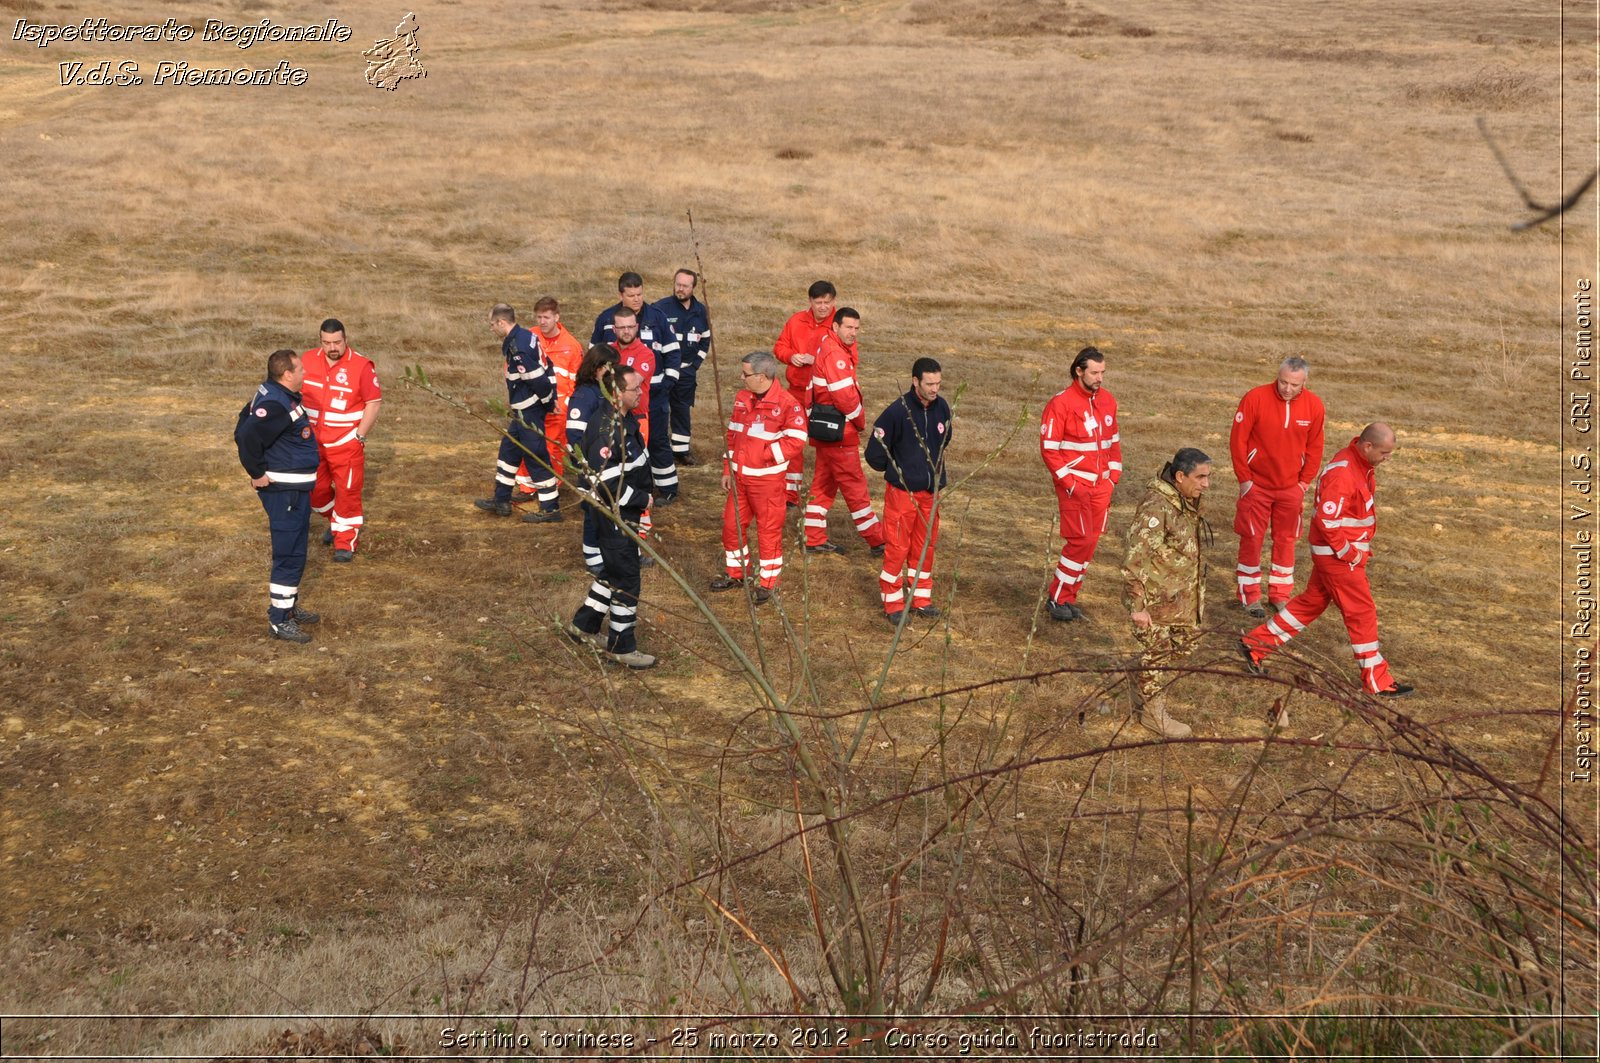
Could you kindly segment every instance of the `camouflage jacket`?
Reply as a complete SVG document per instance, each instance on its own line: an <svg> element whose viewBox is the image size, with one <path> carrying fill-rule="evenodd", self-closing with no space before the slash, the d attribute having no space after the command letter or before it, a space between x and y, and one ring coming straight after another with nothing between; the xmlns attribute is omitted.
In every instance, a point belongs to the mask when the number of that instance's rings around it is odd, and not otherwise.
<svg viewBox="0 0 1600 1063"><path fill-rule="evenodd" d="M1132 613L1147 609L1154 624L1168 626L1199 626L1203 613L1205 567L1200 548L1200 515L1198 502L1186 502L1173 486L1158 478L1149 484L1126 535L1126 550L1122 567L1124 583L1123 601Z"/></svg>

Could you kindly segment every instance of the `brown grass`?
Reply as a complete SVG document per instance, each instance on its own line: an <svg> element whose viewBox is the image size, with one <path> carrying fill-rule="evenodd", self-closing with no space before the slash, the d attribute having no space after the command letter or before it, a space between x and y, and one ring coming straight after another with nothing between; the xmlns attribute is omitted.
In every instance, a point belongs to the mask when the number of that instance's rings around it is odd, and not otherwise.
<svg viewBox="0 0 1600 1063"><path fill-rule="evenodd" d="M810 609L803 658L732 602L712 604L742 646L762 636L775 689L802 695L803 744L781 734L694 607L658 570L647 577L643 640L664 665L640 677L602 671L558 634L581 594L575 529L494 524L469 505L488 486L494 441L481 426L398 381L409 364L480 411L501 387L483 309L555 292L580 337L626 267L644 271L652 299L693 255L682 211L694 209L724 357L768 344L814 277L829 276L865 317L863 382L875 408L901 389L912 356L934 353L961 394L955 470L1000 453L949 507L936 571L953 623L910 631L880 701L1039 671L1041 680L890 709L839 775L874 934L899 924L899 971L927 975L940 925L950 932L929 1007L964 1007L1003 991L1053 1010L1287 1012L1295 1023L1230 1022L1204 1035L1221 1051L1356 1050L1393 1035L1394 1023L1316 1025L1376 997L1395 1010L1549 1008L1563 931L1540 905L1564 896L1549 838L1517 816L1561 796L1544 769L1561 675L1548 633L1559 586L1555 311L1592 235L1589 215L1569 215L1567 261L1553 230L1507 234L1519 204L1464 114L1496 107L1496 133L1536 194L1574 183L1554 162L1557 31L1471 8L1270 5L1086 6L727 4L438 8L423 17L424 80L381 94L361 84L358 48L393 29L392 8L361 6L350 48L258 45L245 61L303 63L313 78L304 90L60 89L53 64L92 49L15 50L0 89L0 190L25 209L0 235L0 469L8 494L0 535L0 888L6 1011L346 1013L319 1028L345 1052L364 1015L790 1009L792 990L734 917L785 958L820 1010L843 1010L812 934L809 885L840 898L818 834L809 874L793 825L814 822L822 791L795 788L794 748L828 746L821 715L859 710L887 655L871 565L836 511L845 558L789 558L785 598ZM1219 640L1178 698L1202 743L1112 750L1122 709L1096 713L1104 676L1060 669L1120 664L1130 648L1114 581L1116 542L1142 484L1180 444L1224 455L1232 405L1289 353L1310 357L1336 448L1375 416L1399 425L1402 449L1382 474L1377 592L1386 655L1425 695L1405 706L1415 727L1467 757L1440 778L1392 752L1406 728L1297 691L1289 743L1260 742L1277 687L1241 683ZM389 396L369 453L368 530L354 566L313 555L306 602L327 619L304 651L262 639L266 534L228 443L233 416L275 346L308 346L330 312L378 362ZM1085 592L1089 625L1036 624L1038 593L1054 549L1051 495L1030 437L1039 407L1083 343L1108 351L1130 468ZM311 1036L311 1020L6 1022L6 1050L239 1055ZM715 469L687 469L684 502L660 515L660 550L696 584L719 569ZM1212 501L1211 620L1228 631L1231 477L1221 467ZM1295 675L1334 685L1352 672L1342 629L1330 616L1301 639ZM1507 887L1492 863L1434 866L1412 844L1483 844L1530 885ZM370 1020L382 1043L426 1052L439 1032L422 1019ZM1440 1052L1516 1036L1486 1022L1427 1043ZM1308 817L1344 807L1368 833L1355 841ZM702 456L717 420L708 369L697 415ZM1490 778L1513 783L1527 799L1476 809ZM1571 829L1592 821L1593 792L1566 790ZM897 912L923 921L896 924L884 891L914 853ZM197 45L174 58L237 64L238 49ZM1557 1008L1592 1014L1577 967ZM1235 814L1248 825L1221 855L1205 846ZM1481 34L1516 40L1485 65Z"/></svg>

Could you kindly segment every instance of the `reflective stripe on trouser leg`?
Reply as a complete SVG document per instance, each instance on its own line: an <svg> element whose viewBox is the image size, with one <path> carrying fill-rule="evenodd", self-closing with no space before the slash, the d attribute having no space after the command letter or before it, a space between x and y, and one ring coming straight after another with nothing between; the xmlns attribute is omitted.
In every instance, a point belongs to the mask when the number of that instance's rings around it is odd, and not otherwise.
<svg viewBox="0 0 1600 1063"><path fill-rule="evenodd" d="M321 450L317 480L310 497L312 511L330 516L334 549L354 551L363 526L364 446L353 441L340 446Z"/></svg>
<svg viewBox="0 0 1600 1063"><path fill-rule="evenodd" d="M933 511L933 494L920 492L910 495L914 506L911 522L911 538L907 555L908 581L913 587L911 604L915 609L931 605L932 572L939 527L939 515ZM929 526L930 515L932 520L931 530Z"/></svg>
<svg viewBox="0 0 1600 1063"><path fill-rule="evenodd" d="M744 579L750 553L750 547L746 532L754 518L753 508L743 479L735 474L732 479L732 487L725 498L722 535L726 570L729 578Z"/></svg>
<svg viewBox="0 0 1600 1063"><path fill-rule="evenodd" d="M1198 628L1183 626L1152 625L1146 628L1134 627L1134 636L1143 648L1138 658L1139 670L1134 681L1141 703L1148 702L1161 694L1175 677L1170 666L1190 653L1201 635Z"/></svg>
<svg viewBox="0 0 1600 1063"><path fill-rule="evenodd" d="M1304 591L1292 597L1279 608L1278 612L1244 636L1244 640L1255 652L1258 659L1263 659L1274 650L1291 640L1320 616L1334 599L1332 585L1333 576L1329 566L1314 563L1311 576Z"/></svg>
<svg viewBox="0 0 1600 1063"><path fill-rule="evenodd" d="M271 571L269 581L269 621L276 624L288 619L296 603L306 561L310 514L309 491L262 491L257 492L268 518L272 555Z"/></svg>
<svg viewBox="0 0 1600 1063"><path fill-rule="evenodd" d="M804 541L809 546L818 546L828 541L827 514L834 500L836 492L835 464L830 452L833 448L813 448L815 452L813 477L804 520Z"/></svg>
<svg viewBox="0 0 1600 1063"><path fill-rule="evenodd" d="M612 590L602 581L603 575L590 584L585 598L573 616L573 624L580 630L590 634L600 634L609 617L612 601Z"/></svg>
<svg viewBox="0 0 1600 1063"><path fill-rule="evenodd" d="M690 452L692 425L692 408L694 404L697 381L696 372L683 373L670 390L670 427L671 449L674 455L681 456Z"/></svg>
<svg viewBox="0 0 1600 1063"><path fill-rule="evenodd" d="M611 589L607 649L616 653L629 653L636 649L636 613L641 586L639 546L621 529L609 523L600 529L600 547L605 573L604 580Z"/></svg>
<svg viewBox="0 0 1600 1063"><path fill-rule="evenodd" d="M597 531L598 523L607 519L596 513L586 500L579 505L583 515L582 544L582 555L585 568L597 576L603 571L603 567Z"/></svg>
<svg viewBox="0 0 1600 1063"><path fill-rule="evenodd" d="M1236 500L1234 528L1239 537L1236 570L1238 600L1247 606L1261 599L1261 569L1262 553L1270 518L1271 502L1268 490L1255 483L1250 490Z"/></svg>
<svg viewBox="0 0 1600 1063"><path fill-rule="evenodd" d="M730 494L724 510L723 541L725 556L737 552L744 557L749 557L749 537L743 534L753 520L756 528L756 554L761 586L770 589L776 585L782 569L782 546L785 512L785 490L775 477L744 477L736 474L733 478L734 488ZM730 566L729 575L739 575Z"/></svg>
<svg viewBox="0 0 1600 1063"><path fill-rule="evenodd" d="M1364 567L1353 571L1341 564L1330 568L1327 577L1332 599L1342 614L1357 665L1360 670L1365 689L1373 693L1394 685L1394 680L1380 651L1377 612ZM1317 573L1314 563L1313 579Z"/></svg>
<svg viewBox="0 0 1600 1063"><path fill-rule="evenodd" d="M933 498L931 493L912 494L892 485L885 485L883 529L885 544L883 567L878 576L880 594L886 614L900 611L904 606L901 572L909 568L907 582L911 586L913 606L925 606L931 601L931 579L938 524L935 518L930 539L928 524Z"/></svg>
<svg viewBox="0 0 1600 1063"><path fill-rule="evenodd" d="M1247 566L1242 560L1237 563L1236 570L1236 578L1239 601L1248 605L1260 600L1261 571L1259 566Z"/></svg>
<svg viewBox="0 0 1600 1063"><path fill-rule="evenodd" d="M502 439L500 456L496 467L503 473L507 465L514 462L519 466L511 470L514 481L531 487L538 495L541 510L547 512L559 510L559 483L546 468L550 463L550 455L542 424L525 425L514 417L509 424L509 439ZM497 473L496 498L501 498L501 476ZM510 484L505 484L504 501L511 498ZM526 475L517 475L524 470Z"/></svg>
<svg viewBox="0 0 1600 1063"><path fill-rule="evenodd" d="M668 406L652 403L649 410L650 429L648 445L648 463L651 471L654 493L661 498L672 498L678 493L679 483L671 444L670 429L670 412Z"/></svg>
<svg viewBox="0 0 1600 1063"><path fill-rule="evenodd" d="M857 531L871 548L884 544L884 531L873 509L871 498L858 450L853 447L817 448L817 477L822 473L823 455L827 452L833 484L844 500Z"/></svg>
<svg viewBox="0 0 1600 1063"><path fill-rule="evenodd" d="M1271 492L1271 567L1267 590L1268 598L1277 603L1285 602L1294 592L1295 551L1300 532L1304 494L1297 483L1287 488Z"/></svg>
<svg viewBox="0 0 1600 1063"><path fill-rule="evenodd" d="M1050 588L1050 600L1056 604L1070 604L1077 600L1085 573L1106 524L1112 490L1110 482L1103 480L1095 485L1076 488L1070 496L1058 487L1058 506L1063 547Z"/></svg>

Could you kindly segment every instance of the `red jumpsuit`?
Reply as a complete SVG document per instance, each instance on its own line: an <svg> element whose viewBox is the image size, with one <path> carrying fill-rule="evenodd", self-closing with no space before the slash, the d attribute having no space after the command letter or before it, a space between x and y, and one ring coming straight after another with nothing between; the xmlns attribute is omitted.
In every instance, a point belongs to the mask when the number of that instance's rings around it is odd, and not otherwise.
<svg viewBox="0 0 1600 1063"><path fill-rule="evenodd" d="M1318 482L1315 511L1309 536L1313 571L1305 591L1289 599L1277 614L1243 638L1258 663L1320 616L1330 602L1338 607L1344 619L1353 652L1366 689L1373 694L1396 685L1380 650L1376 609L1366 571L1376 527L1375 469L1361 457L1354 440L1325 467Z"/></svg>
<svg viewBox="0 0 1600 1063"><path fill-rule="evenodd" d="M380 401L383 395L371 360L349 348L337 361L330 364L320 346L302 354L305 376L302 392L303 404L316 429L320 458L317 476L309 501L313 512L329 515L335 550L354 551L363 524L364 444L356 440L356 433L368 404Z"/></svg>
<svg viewBox="0 0 1600 1063"><path fill-rule="evenodd" d="M812 369L807 410L814 403L828 403L838 408L846 418L843 440L836 442L810 441L816 452L811 493L804 520L806 544L815 547L828 541L827 515L837 492L843 496L858 533L874 548L884 543L884 531L874 511L859 454L860 431L866 426L863 402L855 374L859 359L856 345L845 346L831 330L823 336Z"/></svg>
<svg viewBox="0 0 1600 1063"><path fill-rule="evenodd" d="M1089 563L1107 523L1111 496L1122 472L1120 436L1115 398L1103 387L1091 395L1076 379L1072 385L1052 398L1045 407L1041 424L1041 456L1051 474L1058 501L1063 548L1050 587L1050 602L1057 604L1075 604Z"/></svg>
<svg viewBox="0 0 1600 1063"><path fill-rule="evenodd" d="M835 311L830 311L824 321L818 322L810 310L806 309L795 314L787 321L773 347L773 353L786 367L786 387L803 409L808 409L813 366L793 366L792 361L796 355L815 355L825 335L831 335ZM796 462L786 476L786 496L788 504L798 504L804 475L802 454L801 460Z"/></svg>
<svg viewBox="0 0 1600 1063"><path fill-rule="evenodd" d="M723 540L727 573L732 578L743 579L750 559L746 531L751 520L756 520L761 587L770 589L777 584L783 564L782 546L785 511L784 472L801 462L807 435L805 413L788 391L774 384L760 397L742 389L735 398L728 428L724 470L733 479L723 517Z"/></svg>
<svg viewBox="0 0 1600 1063"><path fill-rule="evenodd" d="M1269 526L1272 534L1271 569L1267 587L1268 602L1278 607L1293 594L1295 549L1300 533L1304 497L1320 470L1324 440L1324 407L1319 397L1304 389L1292 400L1284 401L1272 383L1247 391L1236 412L1230 438L1231 458L1241 491L1237 501L1234 528L1240 539L1236 574L1239 600L1247 605L1260 601L1262 548Z"/></svg>
<svg viewBox="0 0 1600 1063"><path fill-rule="evenodd" d="M576 385L576 374L584 353L584 347L558 322L556 338L546 337L542 331L535 331L534 335L553 370L556 389L555 404L545 423L545 436L550 442L548 449L552 470L558 479L563 472L568 401ZM532 492L534 481L528 473L524 462L519 467L516 479L518 490Z"/></svg>

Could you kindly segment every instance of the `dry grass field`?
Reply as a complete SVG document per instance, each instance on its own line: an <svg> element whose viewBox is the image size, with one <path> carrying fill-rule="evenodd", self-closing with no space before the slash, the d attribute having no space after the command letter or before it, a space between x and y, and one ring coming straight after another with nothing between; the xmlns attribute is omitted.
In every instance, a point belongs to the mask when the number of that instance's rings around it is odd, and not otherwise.
<svg viewBox="0 0 1600 1063"><path fill-rule="evenodd" d="M1473 124L1483 115L1533 193L1553 200L1595 165L1594 6L1550 3L981 3L976 0L619 0L431 5L417 12L425 76L385 92L363 83L361 50L392 31L405 6L339 4L348 44L28 44L10 39L13 21L160 21L164 6L0 1L0 186L11 209L0 237L0 588L0 1013L125 1017L5 1019L4 1055L540 1054L548 1031L633 1036L596 1054L895 1051L886 1028L993 1034L972 1053L1041 1051L1030 1030L1156 1036L1117 1053L1283 1056L1594 1053L1595 788L1568 784L1560 754L1563 321L1574 279L1596 271L1593 203L1537 230L1510 233L1522 207ZM555 294L581 339L625 268L643 272L652 301L693 258L691 208L707 275L727 404L739 353L768 345L818 276L863 312L863 385L875 410L903 389L915 355L940 357L958 417L935 585L949 621L893 632L880 620L873 562L834 508L843 557L802 558L791 524L780 610L687 595L720 570L720 498L713 464L686 469L682 503L657 514L662 567L646 572L640 641L662 667L627 675L572 647L559 630L583 594L576 521L536 528L475 511L493 473L494 428L402 379L408 366L480 415L503 393L487 306ZM1390 706L1360 696L1342 624L1330 613L1262 680L1247 680L1232 657L1230 417L1238 397L1299 352L1329 412L1328 455L1374 418L1396 424L1400 449L1381 473L1374 581L1387 659L1421 696ZM266 528L229 436L272 348L308 348L330 314L377 363L387 395L368 453L367 523L356 564L335 566L315 542L301 600L325 618L306 648L265 638ZM1115 580L1121 535L1142 486L1182 444L1214 454L1209 641L1172 697L1196 737L1165 745L1123 726L1131 638ZM1059 542L1035 436L1038 412L1085 343L1106 350L1128 466L1082 600L1089 623L1052 624L1040 597ZM60 86L57 62L104 59L306 68L300 87ZM183 18L295 24L334 14L270 1L199 2ZM711 365L702 372L696 450L714 453L719 408ZM701 1019L803 1011L814 1023ZM1264 720L1286 701L1293 724L1272 738ZM780 1045L710 1037L781 1032ZM503 1039L451 1043L445 1026Z"/></svg>

